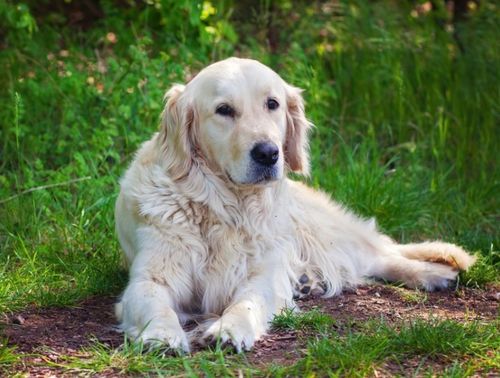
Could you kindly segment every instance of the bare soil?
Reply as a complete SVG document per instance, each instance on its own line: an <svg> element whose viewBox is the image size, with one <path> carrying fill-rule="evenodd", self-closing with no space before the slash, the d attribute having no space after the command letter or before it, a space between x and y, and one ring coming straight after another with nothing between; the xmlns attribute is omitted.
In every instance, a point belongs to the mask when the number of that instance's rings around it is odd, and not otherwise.
<svg viewBox="0 0 500 378"><path fill-rule="evenodd" d="M62 375L62 371L50 365L50 361L57 363L62 355L80 355L82 349L96 340L113 348L118 347L123 341L123 335L117 332L113 309L116 298L110 297L92 297L75 306L62 308L31 308L15 314L4 315L0 325L0 335L8 340L8 345L16 347L16 351L25 356L18 368L29 376L39 377L55 375ZM432 317L462 321L478 320L483 321L491 321L497 317L500 298L500 287L490 287L484 290L464 288L454 291L445 291L430 293L419 292L390 286L376 284L368 286L363 286L333 298L310 298L299 300L299 305L304 311L315 308L334 317L338 324L350 322L351 327L369 320L384 318L391 325L414 319L428 319ZM272 331L255 345L255 349L246 355L249 361L258 366L264 366L270 363L283 365L292 363L302 356L306 347L306 333L299 331ZM382 375L403 374L405 368L411 369L418 361L408 361L408 366L385 366Z"/></svg>

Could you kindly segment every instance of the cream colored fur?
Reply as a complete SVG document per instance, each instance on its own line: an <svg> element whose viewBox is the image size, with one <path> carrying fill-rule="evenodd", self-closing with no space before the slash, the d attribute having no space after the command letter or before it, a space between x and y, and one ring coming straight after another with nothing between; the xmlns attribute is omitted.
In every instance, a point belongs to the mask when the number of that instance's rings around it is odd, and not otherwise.
<svg viewBox="0 0 500 378"><path fill-rule="evenodd" d="M230 58L207 67L187 85L175 85L167 94L161 130L141 147L121 182L121 190L116 206L116 228L130 271L130 281L116 308L122 329L132 337L148 343L163 343L189 352L191 340L181 326L190 319L202 320L196 334L199 342L220 338L224 342L231 342L237 350L250 349L267 330L269 321L284 308L295 308L292 288L304 271L327 284L326 296L336 295L345 287L354 286L371 276L403 282L410 286L432 290L446 287L449 281L455 279L459 269L466 269L476 260L457 246L441 242L401 245L378 232L374 222L360 219L331 200L328 195L286 178L287 172L307 174L309 167L307 132L311 125L306 119L300 90L285 83L275 72L253 60ZM260 174L250 156L253 145L263 141L275 143L279 148L279 158L273 172L266 176ZM235 111L233 116L217 114L219 104L229 104ZM273 110L267 104L269 98L276 100L280 106Z"/></svg>

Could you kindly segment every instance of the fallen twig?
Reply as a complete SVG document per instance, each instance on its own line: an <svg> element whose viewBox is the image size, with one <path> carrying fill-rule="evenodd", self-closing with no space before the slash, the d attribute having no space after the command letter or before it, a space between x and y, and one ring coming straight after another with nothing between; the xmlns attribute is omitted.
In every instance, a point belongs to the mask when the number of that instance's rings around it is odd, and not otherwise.
<svg viewBox="0 0 500 378"><path fill-rule="evenodd" d="M74 183L91 179L93 177L89 176L85 176L87 177L83 177L74 179L59 183L44 185L31 188L25 190L19 193L1 200L0 199L0 204L2 204L12 200L26 194L37 191L42 190L48 189L60 186L68 185Z"/></svg>

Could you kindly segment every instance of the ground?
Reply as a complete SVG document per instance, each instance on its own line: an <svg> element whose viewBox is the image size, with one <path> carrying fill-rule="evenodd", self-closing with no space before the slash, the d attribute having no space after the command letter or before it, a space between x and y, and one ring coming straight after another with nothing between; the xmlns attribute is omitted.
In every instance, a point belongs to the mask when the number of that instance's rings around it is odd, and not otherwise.
<svg viewBox="0 0 500 378"><path fill-rule="evenodd" d="M32 376L71 375L71 371L57 365L61 362L61 356L85 357L85 348L96 341L114 348L119 346L123 341L123 335L115 331L116 322L113 312L114 297L92 297L72 307L56 308L32 308L6 316L3 333L7 337L9 345L16 347L16 351L23 355L21 362L16 365L16 370ZM384 319L388 324L397 324L407 320L423 319L428 320L433 317L461 322L470 321L491 322L498 316L498 305L500 298L500 286L491 286L484 290L465 288L430 293L420 292L392 286L375 284L367 286L363 286L333 298L310 298L298 301L303 311L316 309L331 316L335 319L333 326L343 333L344 325L348 323L354 328L368 321ZM247 353L246 358L251 365L264 368L270 364L291 365L304 355L307 341L311 336L311 330L273 330L257 344L252 352ZM410 359L402 365L387 363L382 365L376 373L380 376L388 376L416 370L421 363L420 359ZM434 360L428 362L436 370L447 361ZM102 376L113 376L117 371L103 371Z"/></svg>

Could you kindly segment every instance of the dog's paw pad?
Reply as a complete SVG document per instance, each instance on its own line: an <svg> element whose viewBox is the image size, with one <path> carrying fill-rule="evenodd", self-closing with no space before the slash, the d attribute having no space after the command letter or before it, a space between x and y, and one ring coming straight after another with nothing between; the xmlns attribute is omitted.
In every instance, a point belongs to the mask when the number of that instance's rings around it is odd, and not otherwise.
<svg viewBox="0 0 500 378"><path fill-rule="evenodd" d="M309 282L309 278L307 274L305 274L305 273L301 275L298 281L300 285L301 284L303 285Z"/></svg>
<svg viewBox="0 0 500 378"><path fill-rule="evenodd" d="M309 286L303 286L300 290L301 293L306 295L309 294L310 290L311 292L311 287Z"/></svg>
<svg viewBox="0 0 500 378"><path fill-rule="evenodd" d="M310 294L314 297L318 297L323 296L326 292L327 288L327 284L324 282L319 282L318 286L313 289L312 289Z"/></svg>
<svg viewBox="0 0 500 378"><path fill-rule="evenodd" d="M310 295L316 297L324 295L326 291L326 284L323 282L313 274L303 273L298 279L295 283L294 288L294 294L293 298L296 299L303 298Z"/></svg>

